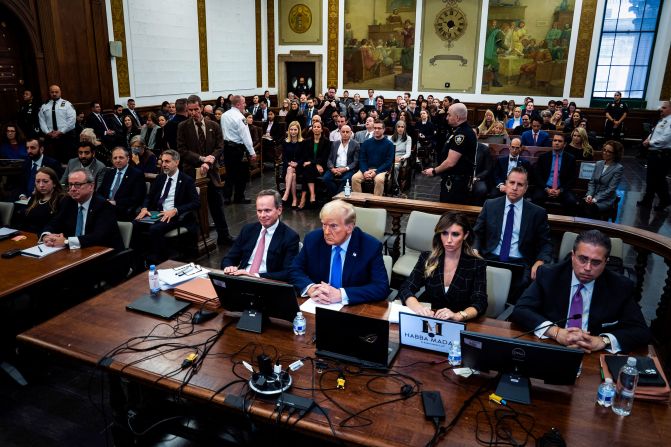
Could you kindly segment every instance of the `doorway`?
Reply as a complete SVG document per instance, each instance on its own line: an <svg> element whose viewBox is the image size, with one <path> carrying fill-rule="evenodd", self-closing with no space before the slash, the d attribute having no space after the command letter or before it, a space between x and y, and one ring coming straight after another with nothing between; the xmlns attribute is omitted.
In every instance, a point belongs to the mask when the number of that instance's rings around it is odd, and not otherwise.
<svg viewBox="0 0 671 447"><path fill-rule="evenodd" d="M294 91L294 82L298 82L299 77L304 76L309 87L309 91L313 96L322 91L322 55L313 55L308 51L292 51L288 54L282 54L278 55L278 75L279 81L278 102L287 97L288 91ZM309 85L308 78L312 78L312 84Z"/></svg>

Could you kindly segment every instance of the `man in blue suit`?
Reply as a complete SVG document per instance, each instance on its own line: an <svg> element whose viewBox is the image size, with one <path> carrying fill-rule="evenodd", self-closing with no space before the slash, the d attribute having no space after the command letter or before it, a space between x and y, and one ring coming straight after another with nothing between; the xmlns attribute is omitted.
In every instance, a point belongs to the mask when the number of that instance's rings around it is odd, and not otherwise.
<svg viewBox="0 0 671 447"><path fill-rule="evenodd" d="M24 160L21 188L19 199L24 200L29 199L33 193L35 188L35 176L38 170L42 167L49 167L53 169L59 178L62 176L63 170L59 162L51 157L44 155L44 148L40 140L36 138L28 138L25 144L28 155L28 159Z"/></svg>
<svg viewBox="0 0 671 447"><path fill-rule="evenodd" d="M346 305L383 300L389 295L388 279L382 256L382 247L379 241L355 227L356 215L352 205L340 200L335 200L325 204L320 213L322 229L315 230L305 235L303 248L295 259L291 268L291 280L302 296L309 297L318 303L327 304L341 302Z"/></svg>
<svg viewBox="0 0 671 447"><path fill-rule="evenodd" d="M221 267L226 274L252 276L282 281L289 281L289 272L293 261L298 252L299 236L295 231L279 220L282 213L282 203L280 194L274 190L270 189L260 191L256 199L256 208L258 222L250 223L244 226L231 249L222 260Z"/></svg>
<svg viewBox="0 0 671 447"><path fill-rule="evenodd" d="M536 146L547 147L551 146L551 139L549 134L541 129L543 122L542 118L533 118L531 125L531 130L524 131L521 135L521 139L522 145L527 146Z"/></svg>

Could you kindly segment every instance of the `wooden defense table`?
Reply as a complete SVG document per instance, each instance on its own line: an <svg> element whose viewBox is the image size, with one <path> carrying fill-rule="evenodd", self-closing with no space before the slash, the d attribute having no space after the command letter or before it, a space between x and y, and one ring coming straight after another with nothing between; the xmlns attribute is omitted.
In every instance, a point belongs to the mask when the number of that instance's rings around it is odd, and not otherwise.
<svg viewBox="0 0 671 447"><path fill-rule="evenodd" d="M581 374L574 386L549 386L532 379L532 404L528 406L513 404L514 408L535 418L534 435L539 437L553 427L558 428L569 446L620 445L666 445L671 437L671 412L667 404L636 401L631 416L625 418L595 404L600 375L597 355L585 355ZM308 360L304 367L292 374L294 385L288 392L305 397L312 397L310 390L314 374L315 385L321 381L326 390L313 393L316 403L325 408L333 424L337 439L349 445L386 446L425 445L434 434L433 424L425 419L419 394L363 413L373 424L355 428L339 426L348 415L326 398L325 393L348 411L357 412L375 403L399 398L401 382L385 375L370 386L376 390L395 394L385 395L375 394L365 386L370 378L346 372L346 390L334 390L338 372L315 373ZM146 335L162 320L126 310L126 305L147 289L145 275L139 275L125 283L71 309L19 336L19 342L51 351L94 365L109 351L132 337ZM298 357L314 356L315 347L312 341L315 330L314 316L307 314L307 335L295 337L289 325L271 324L260 334L239 331L231 324L212 348L213 355L206 357L199 371L181 391L181 396L193 402L212 405L229 412L241 412L223 402L227 394L242 395L242 384L235 384L219 393L215 392L236 379L233 370L246 377L250 374L240 365L234 366L233 361L251 360L251 348L231 358L231 354L252 343L272 356L276 348L284 368ZM447 366L443 355L402 347L394 363L393 370L413 377L421 383L421 389L440 391L445 407L447 423L456 415L463 402L491 375L462 378L449 371L442 373ZM130 363L144 358L152 352L120 354L105 369L113 376L167 390L178 390L185 372L171 378L161 377L179 366L191 349L162 353L151 360ZM440 445L477 445L475 437L477 413L486 408L491 416L500 407L487 400L488 391L468 406L456 426L442 438ZM333 434L324 415L314 409L293 426L292 430L317 438L333 440ZM484 319L468 324L468 329L506 336L518 334L507 322ZM271 424L276 414L273 402L255 398L247 411L255 421ZM348 307L345 311L381 318L387 315L387 302ZM196 329L219 329L233 318L225 316L200 325ZM198 334L179 341L187 343L200 342L211 336L211 332ZM167 335L173 331L165 326L156 328L154 334ZM480 419L480 435L488 439L485 422ZM296 415L285 425L286 412L281 421L286 427L294 423ZM524 439L523 432L515 432L517 440ZM393 336L398 333L398 325L392 325Z"/></svg>
<svg viewBox="0 0 671 447"><path fill-rule="evenodd" d="M20 255L10 259L0 258L0 298L22 290L33 285L93 260L113 251L110 247L88 247L83 249L71 250L66 248L39 259ZM16 248L25 249L36 245L38 238L34 233L21 232L27 238L19 242L8 239L0 242L0 253Z"/></svg>

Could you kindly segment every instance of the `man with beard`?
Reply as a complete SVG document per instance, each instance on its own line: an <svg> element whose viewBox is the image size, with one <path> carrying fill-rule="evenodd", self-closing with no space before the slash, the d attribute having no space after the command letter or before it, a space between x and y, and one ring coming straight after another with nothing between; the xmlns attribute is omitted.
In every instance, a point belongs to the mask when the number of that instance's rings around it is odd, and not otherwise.
<svg viewBox="0 0 671 447"><path fill-rule="evenodd" d="M36 138L28 138L26 142L26 148L29 158L24 161L23 170L23 177L24 181L22 183L23 189L19 197L22 200L26 200L32 195L35 188L35 176L38 170L42 167L50 167L60 176L62 172L61 164L56 160L43 154L44 148L40 140Z"/></svg>
<svg viewBox="0 0 671 447"><path fill-rule="evenodd" d="M95 146L88 142L80 142L78 149L78 157L70 159L68 163L64 174L61 179L61 183L66 183L69 175L74 169L81 168L86 168L91 172L94 178L95 185L95 189L98 189L102 183L106 168L104 163L95 158Z"/></svg>

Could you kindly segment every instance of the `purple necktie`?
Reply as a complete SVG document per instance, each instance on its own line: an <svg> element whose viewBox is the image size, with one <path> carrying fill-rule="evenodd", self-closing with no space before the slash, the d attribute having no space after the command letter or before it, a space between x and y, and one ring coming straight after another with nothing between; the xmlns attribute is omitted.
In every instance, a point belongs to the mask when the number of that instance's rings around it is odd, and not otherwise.
<svg viewBox="0 0 671 447"><path fill-rule="evenodd" d="M581 291L584 286L579 283L576 291L573 297L570 305L569 316L577 314L581 315L581 317L576 319L572 319L567 322L567 328L570 327L582 328L583 301Z"/></svg>

